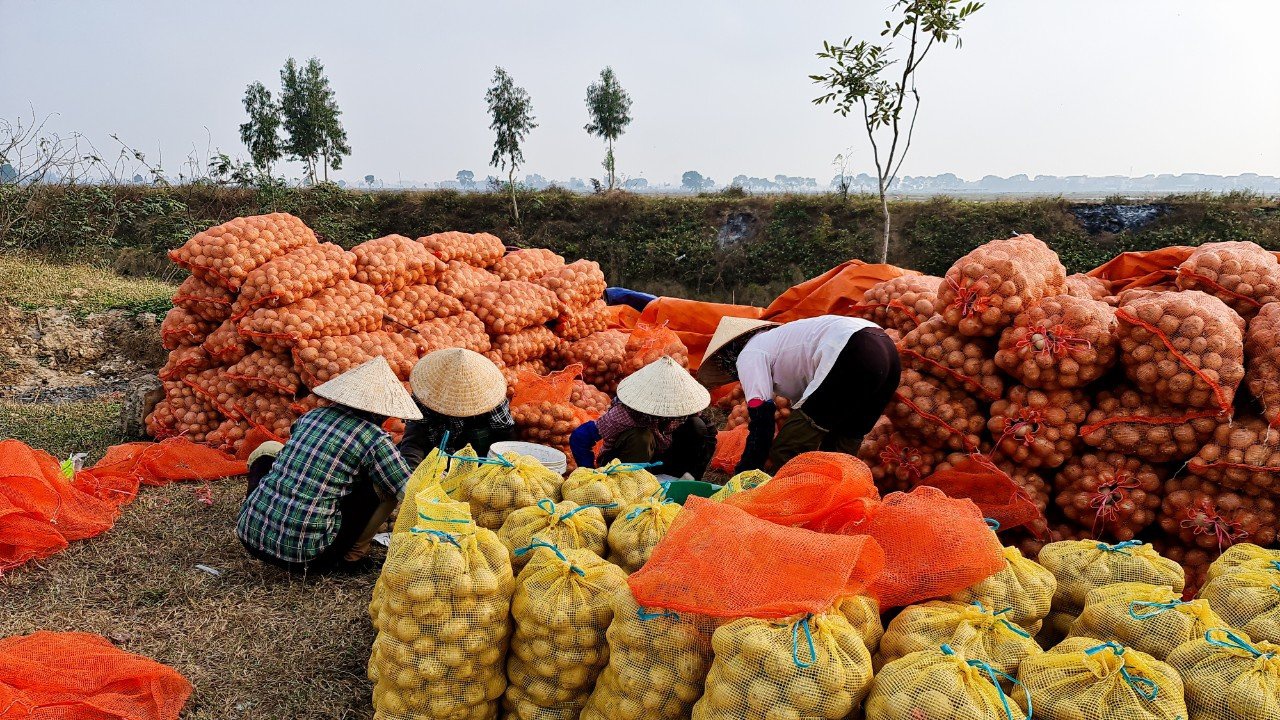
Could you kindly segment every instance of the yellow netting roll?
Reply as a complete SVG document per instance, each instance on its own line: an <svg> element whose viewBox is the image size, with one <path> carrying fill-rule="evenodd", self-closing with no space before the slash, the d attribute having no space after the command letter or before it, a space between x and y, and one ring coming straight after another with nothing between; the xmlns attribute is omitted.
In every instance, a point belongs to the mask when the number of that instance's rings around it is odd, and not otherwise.
<svg viewBox="0 0 1280 720"><path fill-rule="evenodd" d="M1185 685L1185 697L1189 714L1187 720L1274 720L1280 717L1280 646L1267 642L1253 642L1245 632L1216 627L1201 637L1183 644L1168 657L1168 663L1180 673Z"/></svg>
<svg viewBox="0 0 1280 720"><path fill-rule="evenodd" d="M712 661L711 637L715 627L715 620L707 617L639 607L627 586L615 593L613 601L613 620L607 632L609 659L581 715L581 720L687 720L694 703L702 696L706 676Z"/></svg>
<svg viewBox="0 0 1280 720"><path fill-rule="evenodd" d="M1038 557L1038 562L1057 577L1057 588L1053 601L1053 610L1079 615L1089 591L1107 585L1124 582L1139 582L1167 586L1180 594L1185 587L1184 569L1175 562L1162 556L1150 545L1133 540L1112 545L1090 540L1071 540L1045 544Z"/></svg>
<svg viewBox="0 0 1280 720"><path fill-rule="evenodd" d="M583 504L593 504L603 506L612 504L616 507L605 508L605 518L611 522L617 517L622 507L656 495L661 491L661 485L656 476L649 472L645 464L624 464L615 460L601 468L578 468L564 480L561 490L563 498Z"/></svg>
<svg viewBox="0 0 1280 720"><path fill-rule="evenodd" d="M865 704L866 718L878 720L916 720L936 718L950 720L1026 720L1028 714L1013 699L1006 695L1002 684L1016 685L1018 681L981 660L967 658L964 654L945 645L940 647L917 651L889 663L876 674Z"/></svg>
<svg viewBox="0 0 1280 720"><path fill-rule="evenodd" d="M513 510L536 505L539 500L546 498L558 501L560 497L561 476L545 467L535 458L510 452L496 458L479 458L471 447L467 446L458 455L450 456L451 467L443 485L451 497L469 503L476 523L482 527L497 531Z"/></svg>
<svg viewBox="0 0 1280 720"><path fill-rule="evenodd" d="M711 495L710 500L721 501L732 495L764 485L771 479L770 475L761 470L749 470L735 475L728 480L723 487Z"/></svg>
<svg viewBox="0 0 1280 720"><path fill-rule="evenodd" d="M1017 547L1004 547L1004 556L1006 564L1004 569L966 589L953 594L948 599L967 604L979 601L989 608L1010 608L1003 618L1024 628L1034 635L1040 629L1042 620L1049 614L1058 582L1053 573L1037 563L1024 557Z"/></svg>
<svg viewBox="0 0 1280 720"><path fill-rule="evenodd" d="M1232 545L1222 552L1220 556L1210 564L1206 574L1205 582L1211 581L1220 575L1244 568L1251 569L1267 569L1273 567L1280 568L1280 550L1266 549L1252 543L1238 543Z"/></svg>
<svg viewBox="0 0 1280 720"><path fill-rule="evenodd" d="M1004 618L1004 610L987 608L980 603L964 604L946 601L932 601L907 607L891 621L883 636L875 662L877 668L911 653L947 645L968 658L989 663L998 670L1015 676L1023 660L1042 652L1029 632Z"/></svg>
<svg viewBox="0 0 1280 720"><path fill-rule="evenodd" d="M680 505L670 501L650 498L623 507L608 531L609 560L629 573L639 570L648 560L654 548L665 535L681 509Z"/></svg>
<svg viewBox="0 0 1280 720"><path fill-rule="evenodd" d="M506 670L509 681L504 704L510 719L577 719L601 670L609 660L605 634L613 617L612 598L626 582L626 574L588 549L561 550L548 543L537 541L516 553L533 555L518 577L511 611L516 625Z"/></svg>
<svg viewBox="0 0 1280 720"><path fill-rule="evenodd" d="M1271 567L1267 569L1244 568L1218 576L1204 585L1198 593L1198 597L1206 600L1229 626L1245 631L1252 639L1280 644L1280 570Z"/></svg>
<svg viewBox="0 0 1280 720"><path fill-rule="evenodd" d="M839 599L833 608L842 614L854 629L862 637L864 644L873 656L877 651L885 631L876 599L865 595L861 595Z"/></svg>
<svg viewBox="0 0 1280 720"><path fill-rule="evenodd" d="M844 720L859 706L869 687L873 672L870 656L858 633L838 611L786 620L739 618L716 629L712 641L715 657L707 677L704 696L693 706L692 720L737 720L757 718Z"/></svg>
<svg viewBox="0 0 1280 720"><path fill-rule="evenodd" d="M1093 590L1088 595L1082 612L1070 628L1069 635L1111 640L1162 659L1184 642L1203 636L1208 629L1225 624L1205 600L1182 601L1180 596L1169 588L1141 583L1118 583Z"/></svg>
<svg viewBox="0 0 1280 720"><path fill-rule="evenodd" d="M498 532L498 536L511 552L513 566L517 571L528 562L530 554L515 556L515 550L527 546L535 539L555 545L563 551L574 549L587 549L602 557L606 554L606 541L608 529L601 506L581 505L568 500L557 503L545 498L534 506L517 509L509 515Z"/></svg>
<svg viewBox="0 0 1280 720"><path fill-rule="evenodd" d="M1186 720L1187 712L1183 696L1183 684L1176 670L1146 654L1113 642L1104 642L1094 638L1073 637L1065 640L1054 648L1024 662L1018 676L1021 685L1014 689L1013 696L1024 710L1028 707L1028 694L1033 701L1034 717L1054 720Z"/></svg>

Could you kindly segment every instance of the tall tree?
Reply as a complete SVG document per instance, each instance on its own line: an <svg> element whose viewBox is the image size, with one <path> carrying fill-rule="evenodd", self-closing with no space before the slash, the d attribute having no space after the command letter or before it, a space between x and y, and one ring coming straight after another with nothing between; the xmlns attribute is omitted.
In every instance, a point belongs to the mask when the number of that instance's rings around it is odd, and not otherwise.
<svg viewBox="0 0 1280 720"><path fill-rule="evenodd" d="M281 72L281 110L284 126L289 138L285 147L291 158L304 161L310 182L317 181L317 168L321 168L323 180L328 181L328 168L341 169L343 158L351 153L346 134L340 120L341 112L323 66L317 58L310 58L305 66L300 69L293 58L289 58Z"/></svg>
<svg viewBox="0 0 1280 720"><path fill-rule="evenodd" d="M490 165L508 171L508 185L511 195L514 222L519 223L519 217L514 175L524 160L521 144L531 131L537 127L532 111L530 96L525 89L516 85L510 75L502 67L495 67L493 84L486 93L486 99L491 117L491 127L496 133Z"/></svg>
<svg viewBox="0 0 1280 720"><path fill-rule="evenodd" d="M825 89L825 93L812 101L818 105L833 104L835 112L843 117L860 108L878 174L878 187L884 225L880 262L887 262L891 225L887 194L895 181L910 146L920 102L920 95L916 83L916 72L935 44L954 42L957 48L961 46L959 31L964 20L983 7L983 3L964 0L896 0L891 10L897 16L887 21L880 35L889 39L889 44L881 45L847 38L839 45L825 42L817 57L831 63L826 73L809 76L811 80ZM901 39L905 45L905 58L894 59L892 41Z"/></svg>
<svg viewBox="0 0 1280 720"><path fill-rule="evenodd" d="M599 80L591 84L587 89L586 104L592 120L583 128L590 134L605 139L607 143L607 152L603 164L608 176L608 187L611 191L615 187L616 179L613 146L616 139L622 135L631 121L630 111L632 103L630 96L620 84L612 68L608 66L601 71Z"/></svg>
<svg viewBox="0 0 1280 720"><path fill-rule="evenodd" d="M322 139L321 154L324 181L328 181L328 168L341 169L343 157L351 155L351 149L347 141L347 135L340 121L341 111L336 102L336 95L332 89L323 67L317 58L310 58L306 68L307 85L310 93L310 100L316 111Z"/></svg>
<svg viewBox="0 0 1280 720"><path fill-rule="evenodd" d="M272 163L284 156L278 132L281 122L281 113L279 105L273 100L271 93L261 82L255 82L246 87L243 104L248 117L247 121L239 126L240 136L248 151L254 167L260 172L270 175Z"/></svg>

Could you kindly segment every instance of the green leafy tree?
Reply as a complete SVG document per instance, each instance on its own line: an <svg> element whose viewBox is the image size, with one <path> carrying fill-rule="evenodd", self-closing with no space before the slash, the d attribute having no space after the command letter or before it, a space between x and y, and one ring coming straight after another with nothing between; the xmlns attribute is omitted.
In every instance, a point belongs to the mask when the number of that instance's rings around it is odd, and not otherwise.
<svg viewBox="0 0 1280 720"><path fill-rule="evenodd" d="M612 68L608 66L601 71L599 80L591 84L587 89L586 104L592 120L583 128L590 134L604 139L607 144L607 151L603 166L607 172L607 186L611 191L615 186L616 180L613 144L625 131L632 119L630 113L632 102L630 96L620 84Z"/></svg>
<svg viewBox="0 0 1280 720"><path fill-rule="evenodd" d="M337 106L335 94L330 85L323 66L317 58L312 58L300 69L293 58L289 58L281 72L281 98L280 105L283 124L289 138L284 148L291 158L305 163L308 180L313 183L317 180L317 168L321 168L322 178L327 181L328 168L340 169L344 157L351 153L345 130L340 122L341 111Z"/></svg>
<svg viewBox="0 0 1280 720"><path fill-rule="evenodd" d="M525 89L516 85L510 75L502 67L495 67L493 84L485 94L491 118L490 128L495 131L494 149L491 158L491 165L507 171L512 204L514 222L519 223L519 216L514 175L524 160L521 145L530 132L537 127L532 111L531 98Z"/></svg>
<svg viewBox="0 0 1280 720"><path fill-rule="evenodd" d="M910 146L920 103L920 95L915 81L918 69L935 45L953 42L958 49L961 45L959 30L966 19L983 7L983 3L964 0L897 0L891 8L896 17L886 21L880 37L888 38L888 44L875 44L864 40L856 43L849 37L839 44L825 42L817 57L830 63L826 72L809 77L826 91L812 102L818 105L832 104L835 112L843 117L860 110L878 174L878 187L884 224L881 261L887 261L891 224L887 195L896 179ZM897 39L905 46L905 56L895 59L893 43Z"/></svg>
<svg viewBox="0 0 1280 720"><path fill-rule="evenodd" d="M278 130L281 124L281 111L279 106L273 99L271 92L260 82L255 82L247 86L243 100L243 104L249 120L239 126L240 137L247 149L254 167L260 172L270 175L272 164L284 157Z"/></svg>

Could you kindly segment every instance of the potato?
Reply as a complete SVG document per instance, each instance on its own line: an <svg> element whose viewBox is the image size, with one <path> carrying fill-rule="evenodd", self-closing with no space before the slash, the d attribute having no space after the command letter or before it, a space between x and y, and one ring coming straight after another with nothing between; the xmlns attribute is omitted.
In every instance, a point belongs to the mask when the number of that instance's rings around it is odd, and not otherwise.
<svg viewBox="0 0 1280 720"><path fill-rule="evenodd" d="M874 661L877 668L918 651L935 649L945 644L969 658L983 661L1000 671L1016 676L1020 665L1027 658L1042 652L1029 631L1015 624L1004 616L1008 614L1004 609L987 607L980 602L962 603L946 601L930 601L905 608L887 625Z"/></svg>
<svg viewBox="0 0 1280 720"><path fill-rule="evenodd" d="M587 260L579 260L572 263L551 269L533 281L554 293L563 307L570 311L580 310L595 302L602 300L606 289L606 280L598 263Z"/></svg>
<svg viewBox="0 0 1280 720"><path fill-rule="evenodd" d="M179 287L172 298L173 306L182 308L199 319L219 324L231 316L232 303L236 295L224 287L207 281L194 274L186 279Z"/></svg>
<svg viewBox="0 0 1280 720"><path fill-rule="evenodd" d="M1105 638L1159 658L1167 657L1174 649L1186 641L1204 637L1206 630L1226 625L1205 600L1182 601L1180 596L1168 587L1137 583L1117 583L1092 590L1087 595L1082 612L1072 625L1068 636Z"/></svg>
<svg viewBox="0 0 1280 720"><path fill-rule="evenodd" d="M1183 683L1175 669L1143 652L1117 644L1108 645L1096 638L1071 637L1047 652L1024 661L1019 676L1020 685L1015 688L1013 696L1024 710L1028 707L1028 695L1035 715L1056 720L1087 720L1103 717L1131 720L1176 720L1187 717L1187 708L1183 698ZM1103 706L1106 714L1097 714Z"/></svg>
<svg viewBox="0 0 1280 720"><path fill-rule="evenodd" d="M608 538L609 553L608 560L619 566L629 574L639 570L648 560L658 542L662 539L682 507L677 503L649 498L619 508L619 513L609 529Z"/></svg>
<svg viewBox="0 0 1280 720"><path fill-rule="evenodd" d="M948 599L966 605L980 601L985 607L998 610L1009 609L1002 617L1034 634L1039 630L1042 620L1049 614L1057 585L1056 577L1047 569L1028 559L1016 547L1004 547L1005 569L963 590L952 594Z"/></svg>
<svg viewBox="0 0 1280 720"><path fill-rule="evenodd" d="M226 369L226 376L244 387L265 392L273 392L291 396L295 394L301 381L290 354L260 349L249 353L239 361Z"/></svg>
<svg viewBox="0 0 1280 720"><path fill-rule="evenodd" d="M1167 661L1181 676L1184 683L1189 720L1199 720L1271 718L1280 716L1280 666L1273 658L1280 655L1280 646L1251 636L1243 631L1217 628L1207 635L1192 639L1175 650L1168 656Z"/></svg>
<svg viewBox="0 0 1280 720"><path fill-rule="evenodd" d="M1056 503L1070 520L1089 529L1094 537L1123 541L1130 540L1156 520L1162 496L1162 484L1168 472L1162 467L1150 465L1122 453L1085 453L1073 456L1058 474L1055 484L1057 490Z"/></svg>
<svg viewBox="0 0 1280 720"><path fill-rule="evenodd" d="M1099 449L1137 456L1146 461L1156 463L1192 457L1219 425L1216 410L1190 410L1157 402L1132 388L1122 386L1111 391L1104 391L1095 396L1093 406L1079 432L1081 438L1086 444Z"/></svg>
<svg viewBox="0 0 1280 720"><path fill-rule="evenodd" d="M1072 453L1079 426L1087 417L1089 403L1080 391L1061 390L1047 391L1033 389L1018 385L1010 388L1005 397L992 404L987 426L995 440L997 450L1014 463L1029 468L1053 468L1062 465Z"/></svg>
<svg viewBox="0 0 1280 720"><path fill-rule="evenodd" d="M453 260L446 263L446 268L441 274L436 286L440 291L455 298L460 299L469 292L480 289L491 288L497 285L501 280L498 276L485 270L457 260Z"/></svg>
<svg viewBox="0 0 1280 720"><path fill-rule="evenodd" d="M202 319L182 307L174 307L167 312L161 324L160 331L162 346L168 350L177 350L184 347L201 345L207 337L219 327L221 323Z"/></svg>
<svg viewBox="0 0 1280 720"><path fill-rule="evenodd" d="M586 504L616 505L603 508L606 519L612 523L622 512L622 508L656 496L662 489L656 477L647 470L615 460L600 468L577 468L565 480L561 489L564 499Z"/></svg>
<svg viewBox="0 0 1280 720"><path fill-rule="evenodd" d="M1255 417L1237 416L1230 422L1220 423L1213 437L1186 466L1190 472L1225 488L1240 491L1247 495L1275 495L1280 492L1280 431L1269 426L1265 420Z"/></svg>
<svg viewBox="0 0 1280 720"><path fill-rule="evenodd" d="M618 330L607 330L591 334L584 338L570 343L561 352L563 365L581 364L583 368L582 374L583 380L605 393L613 394L621 377L621 366L626 355L628 335Z"/></svg>
<svg viewBox="0 0 1280 720"><path fill-rule="evenodd" d="M857 456L869 465L877 487L883 495L893 491L909 491L932 473L938 463L946 457L947 451L927 447L895 431L888 418L881 418L865 438Z"/></svg>
<svg viewBox="0 0 1280 720"><path fill-rule="evenodd" d="M356 256L331 242L298 248L264 263L248 273L235 300L234 317L241 317L259 306L276 307L292 303L315 294L324 288L352 278L356 272Z"/></svg>
<svg viewBox="0 0 1280 720"><path fill-rule="evenodd" d="M1007 720L1025 720L1026 714L1014 701L1004 696L1004 689L990 678L989 674L968 664L970 659L961 649L932 647L899 658L885 665L875 677L866 700L865 717L881 720L918 720L922 718L946 718L950 720L985 720L992 717Z"/></svg>
<svg viewBox="0 0 1280 720"><path fill-rule="evenodd" d="M553 329L557 337L570 342L576 341L587 337L594 333L601 332L608 329L609 319L606 303L602 300L597 300L580 308L568 308L560 314L555 323Z"/></svg>
<svg viewBox="0 0 1280 720"><path fill-rule="evenodd" d="M502 281L495 285L471 290L460 297L462 304L482 321L491 334L509 334L548 322L560 314L562 305L553 292L533 283L525 281Z"/></svg>
<svg viewBox="0 0 1280 720"><path fill-rule="evenodd" d="M498 537L512 553L512 566L517 570L524 567L530 557L527 553L519 556L514 555L515 550L529 545L535 538L555 545L563 551L579 549L587 549L603 557L607 549L606 542L608 527L601 509L594 506L583 506L571 501L554 502L549 499L542 499L534 506L519 508L510 513L498 532Z"/></svg>
<svg viewBox="0 0 1280 720"><path fill-rule="evenodd" d="M640 323L628 337L620 372L620 377L626 377L664 356L669 356L684 368L688 366L688 350L675 332L664 326L653 326Z"/></svg>
<svg viewBox="0 0 1280 720"><path fill-rule="evenodd" d="M1280 260L1271 252L1254 243L1234 241L1209 243L1197 247L1178 267L1177 286L1185 290L1200 290L1216 296L1245 318L1250 318L1268 303L1280 301Z"/></svg>
<svg viewBox="0 0 1280 720"><path fill-rule="evenodd" d="M1121 582L1138 582L1170 587L1175 593L1181 593L1185 584L1184 571L1180 565L1158 554L1152 546L1134 541L1112 545L1090 540L1066 540L1045 545L1039 554L1038 563L1054 574L1058 582L1052 605L1054 611L1077 615L1084 605L1088 592L1099 587Z"/></svg>
<svg viewBox="0 0 1280 720"><path fill-rule="evenodd" d="M240 334L265 347L280 349L294 345L300 340L373 331L381 327L385 310L385 303L370 286L350 280L346 280L325 289L315 295L278 308L258 308L239 322Z"/></svg>
<svg viewBox="0 0 1280 720"><path fill-rule="evenodd" d="M506 248L502 241L495 236L487 233L467 233L450 231L420 237L416 240L423 245L434 255L447 263L461 262L477 268L488 268L493 266L506 254Z"/></svg>
<svg viewBox="0 0 1280 720"><path fill-rule="evenodd" d="M975 451L979 445L979 434L986 422L975 401L967 395L913 369L908 368L903 370L898 390L885 412L895 428L905 436L932 448L960 451Z"/></svg>
<svg viewBox="0 0 1280 720"><path fill-rule="evenodd" d="M1102 302L1065 295L1043 299L1020 314L1001 337L994 363L1029 387L1044 389L1069 389L1083 387L1103 377L1116 361L1116 338L1117 322L1114 309Z"/></svg>
<svg viewBox="0 0 1280 720"><path fill-rule="evenodd" d="M1165 482L1159 521L1160 527L1168 535L1186 545L1219 551L1246 538L1265 547L1276 542L1278 518L1275 500L1267 496L1252 497L1220 488L1213 483L1194 475L1171 478Z"/></svg>

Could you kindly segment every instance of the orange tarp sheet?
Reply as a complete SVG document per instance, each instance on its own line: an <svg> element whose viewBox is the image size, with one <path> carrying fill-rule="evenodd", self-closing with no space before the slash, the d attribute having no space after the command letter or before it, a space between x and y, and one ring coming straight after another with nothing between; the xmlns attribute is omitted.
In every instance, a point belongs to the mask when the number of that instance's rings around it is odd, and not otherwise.
<svg viewBox="0 0 1280 720"><path fill-rule="evenodd" d="M690 368L695 369L699 366L704 352L721 318L726 316L752 318L759 318L763 310L758 307L695 301L668 297L660 297L648 305L640 316L638 321L656 326L665 325L677 334L688 350Z"/></svg>
<svg viewBox="0 0 1280 720"><path fill-rule="evenodd" d="M1088 276L1110 281L1115 293L1134 288L1148 287L1174 278L1179 265L1187 259L1195 248L1185 246L1172 246L1150 251L1138 251L1121 253L1106 263L1088 272ZM1280 260L1280 252L1276 252L1276 256Z"/></svg>
<svg viewBox="0 0 1280 720"><path fill-rule="evenodd" d="M790 288L773 301L763 314L764 319L779 322L783 322L822 315L849 315L853 306L859 303L867 290L880 282L915 272L887 264L871 264L858 260L850 260L817 277Z"/></svg>

